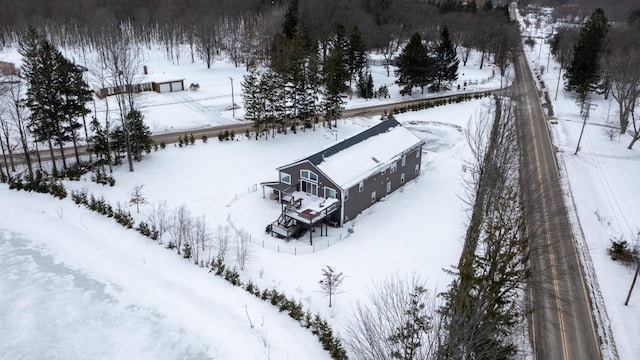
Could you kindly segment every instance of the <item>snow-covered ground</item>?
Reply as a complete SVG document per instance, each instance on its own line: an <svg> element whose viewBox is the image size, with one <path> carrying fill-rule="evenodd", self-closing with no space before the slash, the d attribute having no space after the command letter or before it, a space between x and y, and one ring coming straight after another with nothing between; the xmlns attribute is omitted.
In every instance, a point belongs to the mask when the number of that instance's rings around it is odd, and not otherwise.
<svg viewBox="0 0 640 360"><path fill-rule="evenodd" d="M150 241L72 203L38 195L12 192L1 186L0 191L0 352L14 358L84 358L92 356L111 358L264 358L269 350L272 358L328 358L315 339L305 330L274 309L218 279ZM69 189L82 187L97 195L103 194L111 203L128 202L133 187L140 184L150 203L166 201L170 209L185 204L194 216L205 215L211 228L230 223L251 233L254 256L242 276L264 286L276 286L328 318L338 331L345 322L355 300L364 298L371 283L395 273L415 272L426 278L432 291L444 290L451 279L441 270L457 263L467 218L461 176L470 151L463 136L489 102L485 99L412 113L401 114L396 117L426 141L422 176L403 190L383 200L341 229L330 228L328 237L316 237L312 248L304 239L287 243L265 235L264 226L277 218L280 206L264 197L259 182L277 179L275 169L374 125L378 119L357 118L340 121L337 130L321 129L259 141L248 140L220 143L216 140L183 148L172 147L155 152L136 165L135 174L118 168L115 188L102 187L87 181L67 183ZM621 359L633 359L640 350L637 339L640 334L640 296L637 289L628 306L623 305L634 271L609 259L606 252L612 238L622 236L630 242L638 238L639 189L634 183L639 157L637 149L627 150L629 135L610 137L605 126L617 117L614 104L594 94L594 107L578 155L573 155L581 125L574 95L563 91L561 83L557 99L552 101L557 124L550 125L567 191L567 203L575 221L575 232L594 268ZM185 86L197 81L201 90L169 94L145 94L141 99L148 123L155 132L210 126L232 122L230 76L234 79L236 103L241 103L240 84L244 68L216 61L211 70L182 56L181 65L168 64L160 50L146 55L151 73L168 72L185 78ZM548 45L538 43L526 52L534 69L546 68L541 76L554 100L559 67L551 57L547 66ZM329 308L317 284L323 266L332 265L347 276L334 308ZM478 82L465 90L497 88L501 83L490 67L478 71L476 57L461 71L460 83ZM390 85L391 100L350 100L347 107L358 107L403 99L383 67L371 67L376 86ZM250 330L245 312L245 304L254 323L265 323ZM0 52L0 58L16 60L16 52ZM144 204L138 219L144 218L152 206Z"/></svg>
<svg viewBox="0 0 640 360"><path fill-rule="evenodd" d="M169 79L184 79L184 85L187 91L168 93L143 92L136 96L136 103L145 115L145 120L153 133L163 133L191 129L204 128L243 121L244 111L242 107L242 90L241 83L246 70L243 63L237 67L224 59L214 62L210 70L198 59L192 64L188 48L184 47L179 64L168 61L163 47L159 46L153 50L143 47L137 59L141 66L147 66L149 77L161 77ZM500 75L494 67L486 62L483 69L479 69L478 55L474 54L465 67L461 65L458 79L450 90L440 94L446 94L477 91L500 87ZM355 96L348 100L346 108L364 107L399 101L408 98L400 95L399 86L395 84L394 67L390 67L390 77L387 77L386 67L381 66L371 66L370 68L376 89L385 84L389 89L390 98L365 100ZM91 53L72 49L63 49L64 56L88 67L87 80L91 87L100 85L99 72L95 68ZM95 101L97 119L103 121L108 110L105 101L109 101L109 116L114 122L118 117L118 107L114 97ZM0 60L21 64L21 57L16 48L0 49ZM419 89L414 89L413 98L429 97L434 94L421 94ZM239 106L234 115L231 109L232 95L235 103ZM199 84L199 89L194 91L188 90L191 83ZM371 58L380 60L380 55L371 54ZM138 78L143 82L142 67ZM93 110L93 104L89 107Z"/></svg>
<svg viewBox="0 0 640 360"><path fill-rule="evenodd" d="M634 274L635 267L628 267L610 259L607 253L613 239L623 239L636 246L640 238L640 202L640 190L636 180L640 173L640 153L637 144L632 151L627 149L632 136L617 134L609 128L618 121L617 105L612 98L607 100L596 94L591 95L593 104L578 154L574 156L583 121L580 116L575 94L564 91L562 82L556 97L556 88L560 67L549 54L549 45L537 39L534 48L525 47L532 68L546 84L552 102L554 114L549 120L556 120L549 123L553 140L558 149L558 158L567 193L566 200L570 213L574 220L574 233L580 246L585 249L587 265L595 270L602 298L605 304L613 334L620 359L635 359L640 353L640 344L637 340L640 335L640 293L637 288L632 295L628 307L624 305ZM542 22L540 34L551 34L552 25ZM545 67L544 73L540 74L540 67ZM535 29L530 30L531 35L535 36Z"/></svg>
<svg viewBox="0 0 640 360"><path fill-rule="evenodd" d="M276 309L231 286L144 237L86 209L77 207L70 199L59 201L46 196L13 192L0 185L0 260L0 337L4 338L0 353L29 358L83 358L91 356L111 358L268 358L329 358L314 337ZM129 174L124 167L115 171L116 187L104 187L85 180L66 183L68 190L83 188L97 196L104 195L111 204L128 203L132 189L140 184L149 202L135 218L142 221L154 205L165 200L170 210L184 204L194 216L204 215L211 230L230 224L251 233L253 256L241 277L251 279L261 287L274 286L301 301L309 309L320 312L340 332L356 300L365 298L372 283L394 274L418 273L434 292L444 290L451 279L443 270L457 263L467 214L461 178L465 160L471 155L464 135L490 104L489 98L417 112L401 114L396 117L426 141L422 176L374 206L340 229L329 228L329 236L314 236L314 247L305 238L287 243L264 234L265 226L279 217L279 204L264 197L259 183L277 178L275 168L310 154L376 124L380 119L359 118L340 120L337 129L322 128L261 141L241 139L222 143L215 140L181 148L171 146L149 155ZM215 125L234 121L230 110L224 110L231 102L230 76L234 78L236 102L240 102L238 85L245 69L217 61L210 71L201 64L171 65L162 53L151 53L149 70L182 75L186 83L199 82L200 91L169 94L146 93L140 100L148 122L155 132ZM479 71L477 57L461 70L461 92L500 87L500 79L489 66ZM346 277L332 309L318 287L322 268L330 264ZM376 85L389 84L392 99L363 101L354 97L346 106L350 108L401 100L398 89L383 67L373 67ZM250 330L244 305L251 316L256 328ZM18 60L15 53L4 52L0 57ZM77 338L83 339L81 348L69 345ZM135 337L122 335L136 331Z"/></svg>

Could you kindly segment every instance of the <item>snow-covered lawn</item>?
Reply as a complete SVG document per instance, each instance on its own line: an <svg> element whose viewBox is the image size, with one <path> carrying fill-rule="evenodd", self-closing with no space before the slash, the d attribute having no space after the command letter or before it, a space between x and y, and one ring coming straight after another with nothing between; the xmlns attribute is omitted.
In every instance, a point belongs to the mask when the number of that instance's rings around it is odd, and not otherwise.
<svg viewBox="0 0 640 360"><path fill-rule="evenodd" d="M96 195L104 195L112 204L128 202L133 187L141 184L150 203L166 201L170 209L184 204L194 216L205 215L211 228L230 223L251 233L254 256L242 276L255 282L261 287L275 286L303 302L306 307L325 315L339 332L355 301L366 297L368 285L394 274L416 273L426 280L433 291L444 290L451 279L442 270L456 264L460 251L466 217L461 177L464 161L470 156L464 133L467 127L491 101L484 99L412 113L401 114L396 117L427 142L423 159L423 173L417 180L374 206L340 229L330 228L328 237L315 236L315 247L309 246L307 237L287 243L264 233L265 226L279 216L279 204L263 197L259 182L276 179L276 167L307 155L374 125L379 119L358 118L339 121L337 130L322 128L267 140L211 141L183 148L171 147L151 154L129 174L124 167L116 170L117 185L111 189L86 181L66 183L69 190L83 188ZM159 352L169 358L203 354L221 358L238 358L234 350L242 342L243 358L263 358L265 350L260 340L264 332L273 358L327 357L317 342L308 332L267 304L261 303L151 241L85 209L76 207L69 199L60 201L41 196L13 192L2 188L3 209L12 209L0 218L0 229L5 229L2 252L15 253L26 247L33 258L47 258L60 266L54 270L25 258L5 267L13 274L23 268L31 269L21 278L1 277L0 286L17 289L31 297L55 299L55 305L36 308L48 318L57 318L56 309L78 308L76 317L42 328L40 317L24 323L21 316L11 316L6 334L15 351L26 351L23 346L60 328L76 328L75 322L95 321L97 333L120 333L118 318L130 315L140 321L145 334L157 332L163 335L143 337L141 347L110 346L113 351L151 357ZM346 276L335 306L330 308L319 290L320 270L330 264ZM40 289L30 294L27 285L43 278L59 278L70 294L68 303L58 287ZM12 315L24 311L18 295L1 298L0 304ZM172 343L160 340L168 333L183 336L194 345L161 350ZM246 303L255 323L264 323L263 328L251 330L243 310ZM105 320L94 320L93 310L104 302L110 304L103 309ZM148 203L142 209L138 219L143 219L153 205ZM59 336L73 338L76 330L62 330ZM100 353L105 345L97 342L89 351ZM41 328L35 335L31 328Z"/></svg>
<svg viewBox="0 0 640 360"><path fill-rule="evenodd" d="M16 357L199 358L329 358L313 335L277 310L136 233L67 200L10 191L1 186L0 195L0 352ZM148 155L131 174L123 167L115 170L116 186L110 189L87 181L65 183L68 189L84 189L111 202L127 204L134 186L141 185L150 203L142 206L140 215L130 208L137 220L144 220L153 205L165 200L171 209L185 204L193 216L204 215L212 231L219 225L232 225L251 233L253 256L242 276L263 288L274 286L323 315L340 332L356 300L364 299L372 283L394 274L418 273L433 292L444 291L452 278L443 271L458 263L467 217L462 181L465 161L471 154L464 135L491 101L484 99L395 116L426 142L422 175L400 192L396 192L339 229L329 228L329 236L314 236L314 247L306 237L288 243L265 234L265 226L279 217L280 206L264 196L259 182L277 179L275 168L306 156L378 123L379 119L359 118L340 120L337 129L322 128L257 141L244 138L222 143L216 139L181 148L171 146ZM553 107L560 124L551 125L555 143L560 150L560 162L569 185L602 290L622 360L629 359L640 350L637 344L640 297L634 296L629 307L621 306L633 273L630 269L609 260L605 251L611 237L623 235L628 239L637 233L638 191L633 183L637 150L626 151L627 139L610 142L600 126L588 125L579 156L571 155L581 126L572 96L561 91ZM242 118L242 108L232 117L230 76L234 79L235 103L241 103L240 83L245 68L217 61L210 70L183 57L180 65L167 63L161 50L143 55L151 73L170 73L200 85L200 90L166 94L144 93L139 102L154 133L232 123ZM479 71L477 55L460 72L461 92L500 87L500 79L489 66ZM332 309L318 287L322 268L329 264L346 276ZM390 87L391 99L366 101L353 97L346 106L350 108L403 100L384 67L371 67L376 87L384 83ZM534 69L546 63L546 46L528 51ZM602 100L592 114L592 123L604 123L610 106ZM543 75L546 84L555 84L557 64ZM16 54L4 52L0 58L16 59ZM256 327L250 330L245 307Z"/></svg>

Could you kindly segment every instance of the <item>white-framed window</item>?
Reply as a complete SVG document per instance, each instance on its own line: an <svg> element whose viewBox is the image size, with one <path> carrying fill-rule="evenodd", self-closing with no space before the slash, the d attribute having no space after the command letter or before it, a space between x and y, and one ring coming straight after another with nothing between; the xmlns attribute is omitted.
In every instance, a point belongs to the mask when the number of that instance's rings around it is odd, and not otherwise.
<svg viewBox="0 0 640 360"><path fill-rule="evenodd" d="M416 151L416 158L420 158L421 154L421 150L419 147Z"/></svg>
<svg viewBox="0 0 640 360"><path fill-rule="evenodd" d="M376 200L376 191L373 191L371 194L371 203L374 203Z"/></svg>
<svg viewBox="0 0 640 360"><path fill-rule="evenodd" d="M404 184L405 180L405 173L401 173L400 180L401 184Z"/></svg>
<svg viewBox="0 0 640 360"><path fill-rule="evenodd" d="M391 192L391 182L387 182L386 190L388 194L389 193Z"/></svg>
<svg viewBox="0 0 640 360"><path fill-rule="evenodd" d="M364 189L364 181L361 181L358 186L359 186L359 192L362 192Z"/></svg>
<svg viewBox="0 0 640 360"><path fill-rule="evenodd" d="M345 201L348 200L349 194L349 190L350 189L346 188L343 193L343 198Z"/></svg>
<svg viewBox="0 0 640 360"><path fill-rule="evenodd" d="M333 199L337 198L337 194L335 189L327 187L324 187L324 197L327 198L333 198Z"/></svg>
<svg viewBox="0 0 640 360"><path fill-rule="evenodd" d="M403 155L401 161L401 166L403 166L403 168L406 164L406 155Z"/></svg>
<svg viewBox="0 0 640 360"><path fill-rule="evenodd" d="M291 178L290 174L284 173L285 172L280 172L280 180L281 182L286 184L291 185Z"/></svg>
<svg viewBox="0 0 640 360"><path fill-rule="evenodd" d="M317 174L309 170L300 170L300 177L306 179L317 182L318 178Z"/></svg>
<svg viewBox="0 0 640 360"><path fill-rule="evenodd" d="M419 164L416 164L415 168L415 172L416 176L418 174L420 169Z"/></svg>
<svg viewBox="0 0 640 360"><path fill-rule="evenodd" d="M394 173L397 169L397 162L394 161L391 165L390 169L390 173Z"/></svg>

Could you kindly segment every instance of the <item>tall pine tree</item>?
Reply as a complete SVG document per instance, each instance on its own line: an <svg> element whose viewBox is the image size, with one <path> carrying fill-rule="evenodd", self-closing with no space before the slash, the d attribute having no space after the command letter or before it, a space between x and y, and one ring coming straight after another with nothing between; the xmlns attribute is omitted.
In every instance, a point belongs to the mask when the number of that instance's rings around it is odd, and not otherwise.
<svg viewBox="0 0 640 360"><path fill-rule="evenodd" d="M398 58L396 74L398 78L397 83L405 86L401 91L402 94L411 94L414 87L421 87L423 92L425 86L431 83L434 77L434 61L429 55L425 46L422 42L420 34L416 32L411 37L408 43L402 51Z"/></svg>
<svg viewBox="0 0 640 360"><path fill-rule="evenodd" d="M573 53L573 59L566 70L565 77L567 81L565 89L574 91L578 94L579 100L583 104L590 93L597 89L600 82L601 74L600 59L604 50L605 42L608 32L608 21L603 10L598 7L592 14L580 32L577 44L575 45Z"/></svg>
<svg viewBox="0 0 640 360"><path fill-rule="evenodd" d="M439 91L443 88L443 84L457 80L457 74L459 63L454 45L450 38L448 27L445 25L442 30L440 42L434 50L434 81L431 87L432 91Z"/></svg>
<svg viewBox="0 0 640 360"><path fill-rule="evenodd" d="M355 25L349 36L349 40L347 48L346 59L347 68L349 73L350 79L349 78L350 83L356 75L360 73L367 66L366 47L363 37L358 27Z"/></svg>

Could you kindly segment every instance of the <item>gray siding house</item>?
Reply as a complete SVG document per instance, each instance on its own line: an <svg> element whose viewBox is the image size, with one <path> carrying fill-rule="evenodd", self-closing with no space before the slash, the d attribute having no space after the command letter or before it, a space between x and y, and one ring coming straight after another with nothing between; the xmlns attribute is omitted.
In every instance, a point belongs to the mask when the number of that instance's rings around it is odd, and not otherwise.
<svg viewBox="0 0 640 360"><path fill-rule="evenodd" d="M283 205L283 212L280 219L271 225L273 231L284 237L288 237L292 226L300 226L300 222L295 219L300 212L309 211L307 204L314 199L323 199L332 205L327 208L317 208L312 211L321 220L335 226L341 226L381 199L400 188L420 174L423 141L395 120L386 120L354 136L300 160L276 169L279 173L279 181L265 183L261 184L272 189L271 198L279 200ZM313 219L309 219L307 226L314 227ZM285 232L277 227L289 228Z"/></svg>

